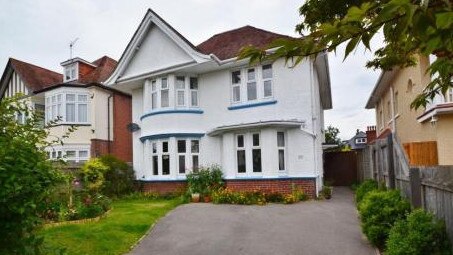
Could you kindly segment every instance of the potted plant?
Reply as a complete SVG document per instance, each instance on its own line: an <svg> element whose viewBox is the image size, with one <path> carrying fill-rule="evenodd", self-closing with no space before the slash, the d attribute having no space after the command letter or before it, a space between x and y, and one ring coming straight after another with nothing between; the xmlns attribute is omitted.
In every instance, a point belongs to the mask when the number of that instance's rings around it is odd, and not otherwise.
<svg viewBox="0 0 453 255"><path fill-rule="evenodd" d="M195 193L191 192L191 201L195 203L198 203L200 200L200 195L199 193Z"/></svg>
<svg viewBox="0 0 453 255"><path fill-rule="evenodd" d="M332 196L332 187L330 186L323 186L323 188L321 192L321 195L326 199L330 199Z"/></svg>

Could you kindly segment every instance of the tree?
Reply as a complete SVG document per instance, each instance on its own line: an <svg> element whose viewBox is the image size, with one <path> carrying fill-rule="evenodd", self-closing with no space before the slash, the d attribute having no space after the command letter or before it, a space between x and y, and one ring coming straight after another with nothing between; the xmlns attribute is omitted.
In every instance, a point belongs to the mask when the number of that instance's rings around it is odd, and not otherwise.
<svg viewBox="0 0 453 255"><path fill-rule="evenodd" d="M339 129L330 125L329 125L325 131L325 143L328 144L332 144L341 145L341 140L338 136L340 132Z"/></svg>
<svg viewBox="0 0 453 255"><path fill-rule="evenodd" d="M43 116L31 110L26 101L16 98L7 98L0 101L0 228L0 254L34 254L39 253L42 240L36 237L35 232L40 223L38 215L38 208L55 184L62 180L60 173L47 158L47 154L43 149L53 143L47 141L48 133L48 127L43 128L42 123ZM19 112L26 116L25 123L20 123L16 120Z"/></svg>
<svg viewBox="0 0 453 255"><path fill-rule="evenodd" d="M300 13L306 19L296 26L296 31L303 35L304 30L309 31L308 35L298 38L289 39L285 38L276 40L264 48L259 49L252 46L244 47L241 51L239 58L250 58L251 63L267 60L273 60L283 57L287 62L291 61L291 65L297 65L305 58L309 56L314 57L321 53L335 51L339 45L346 43L345 58L361 43L371 52L370 41L381 30L384 37L384 46L374 52L375 58L369 61L366 66L370 68L389 70L396 67L405 68L416 64L416 55L420 54L426 56L433 55L437 57L427 70L432 79L421 94L412 102L411 106L416 108L424 106L438 94L444 95L452 86L453 62L453 19L452 2L448 0L390 0L374 1L340 0L345 8L340 8L336 0L310 0L300 8ZM322 9L330 5L337 7L333 8Z"/></svg>

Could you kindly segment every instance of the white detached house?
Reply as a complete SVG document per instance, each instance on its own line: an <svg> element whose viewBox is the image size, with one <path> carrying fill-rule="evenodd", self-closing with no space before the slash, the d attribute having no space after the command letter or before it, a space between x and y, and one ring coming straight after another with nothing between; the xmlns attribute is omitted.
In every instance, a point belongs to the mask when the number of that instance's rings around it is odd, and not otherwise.
<svg viewBox="0 0 453 255"><path fill-rule="evenodd" d="M237 60L236 56L243 46L252 45L263 47L275 39L287 36L277 34L248 26L218 34L197 46L193 45L153 11L149 9L124 52L116 69L106 84L132 95L132 118L136 128L133 134L133 162L137 178L145 183L145 189L160 192L169 192L183 185L187 173L197 170L200 166L221 165L227 185L230 189L249 190L259 189L276 192L289 193L293 186L299 186L312 196L316 195L322 186L323 174L322 143L324 139L324 110L332 108L328 63L326 54L313 59L308 59L294 68L289 68L283 59L250 67L247 60Z"/></svg>

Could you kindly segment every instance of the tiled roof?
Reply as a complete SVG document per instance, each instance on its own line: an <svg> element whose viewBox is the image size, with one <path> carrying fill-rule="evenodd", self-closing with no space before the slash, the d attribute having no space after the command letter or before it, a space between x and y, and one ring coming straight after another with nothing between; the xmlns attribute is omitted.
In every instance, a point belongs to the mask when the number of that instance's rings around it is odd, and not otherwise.
<svg viewBox="0 0 453 255"><path fill-rule="evenodd" d="M63 79L62 74L31 64L16 59L10 58L10 63L12 67L20 76L28 88L34 91L40 90L53 85L60 83Z"/></svg>
<svg viewBox="0 0 453 255"><path fill-rule="evenodd" d="M291 38L288 36L279 34L271 32L256 28L252 26L245 26L240 28L224 32L213 36L204 42L198 45L197 48L201 53L208 54L212 54L216 55L219 59L223 60L231 58L238 56L240 49L245 46L252 45L259 48L264 48L270 43L276 39L281 38Z"/></svg>
<svg viewBox="0 0 453 255"><path fill-rule="evenodd" d="M96 65L97 67L91 72L80 79L79 80L80 83L100 83L105 81L112 73L115 69L117 64L117 61L107 56L104 56L92 62L92 64Z"/></svg>

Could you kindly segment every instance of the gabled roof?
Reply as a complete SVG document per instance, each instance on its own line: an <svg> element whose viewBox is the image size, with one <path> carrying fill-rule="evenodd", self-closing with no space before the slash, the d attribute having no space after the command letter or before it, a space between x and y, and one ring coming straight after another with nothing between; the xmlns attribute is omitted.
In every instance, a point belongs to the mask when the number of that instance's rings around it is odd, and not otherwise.
<svg viewBox="0 0 453 255"><path fill-rule="evenodd" d="M24 83L29 89L33 91L42 89L53 85L61 82L63 78L62 74L40 67L35 65L12 58L10 58L6 67L4 75L1 80L6 79L5 75L9 66L20 76Z"/></svg>
<svg viewBox="0 0 453 255"><path fill-rule="evenodd" d="M390 85L390 81L394 78L395 74L400 70L398 68L394 68L394 69L386 71L382 71L374 88L369 98L365 107L367 109L374 109L377 103L380 99L382 95L387 89Z"/></svg>
<svg viewBox="0 0 453 255"><path fill-rule="evenodd" d="M208 54L213 54L222 60L233 58L238 56L241 49L245 46L252 45L259 48L265 48L270 43L276 39L283 38L291 38L288 36L271 32L248 25L236 29L217 34L197 46L197 48L201 53Z"/></svg>

